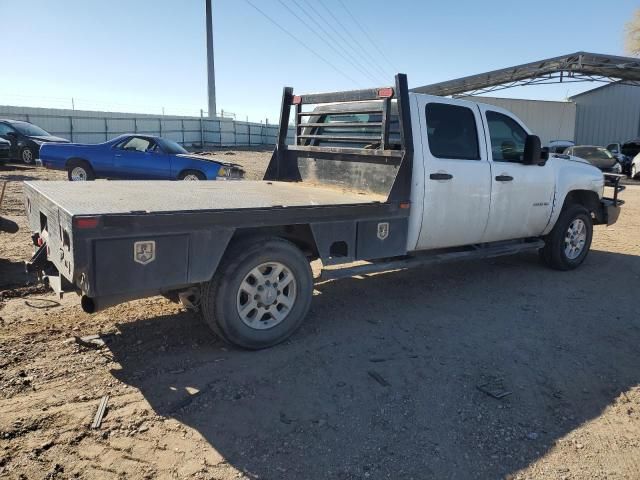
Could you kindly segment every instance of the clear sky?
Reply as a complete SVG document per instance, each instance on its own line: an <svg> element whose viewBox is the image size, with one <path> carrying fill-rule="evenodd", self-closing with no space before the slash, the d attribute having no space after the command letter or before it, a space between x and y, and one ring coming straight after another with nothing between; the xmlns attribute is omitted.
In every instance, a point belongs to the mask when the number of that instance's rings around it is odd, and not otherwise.
<svg viewBox="0 0 640 480"><path fill-rule="evenodd" d="M581 50L623 55L624 25L638 6L637 0L539 0L535 2L504 1L336 0L214 0L214 34L218 109L236 113L240 119L277 121L282 86L291 85L301 92L337 90L391 84L395 70L407 73L412 87ZM99 109L153 113L196 114L207 105L204 0L0 0L0 20L3 43L0 73L0 104L70 108L73 96L76 109ZM558 100L598 84L576 84L556 86L536 86L502 91L497 96ZM292 35L322 57L323 61L295 40ZM370 37L364 34L347 11L351 12ZM260 9L281 27L276 26L250 4Z"/></svg>

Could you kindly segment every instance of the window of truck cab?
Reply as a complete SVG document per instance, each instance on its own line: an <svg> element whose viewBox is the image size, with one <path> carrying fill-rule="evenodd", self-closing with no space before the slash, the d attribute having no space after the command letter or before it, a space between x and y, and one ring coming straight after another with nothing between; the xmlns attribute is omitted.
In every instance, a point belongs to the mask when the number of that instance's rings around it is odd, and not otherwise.
<svg viewBox="0 0 640 480"><path fill-rule="evenodd" d="M133 136L125 139L120 142L115 147L127 151L132 151L139 152L143 153L151 150L155 143L153 140L143 137Z"/></svg>
<svg viewBox="0 0 640 480"><path fill-rule="evenodd" d="M425 108L428 143L431 154L436 158L466 160L481 160L479 146L477 126L474 114L470 108L458 105L442 103L428 103Z"/></svg>
<svg viewBox="0 0 640 480"><path fill-rule="evenodd" d="M521 163L523 159L524 150L527 134L524 128L510 116L491 110L486 110L485 114L489 131L491 145L492 159L497 162L510 162Z"/></svg>

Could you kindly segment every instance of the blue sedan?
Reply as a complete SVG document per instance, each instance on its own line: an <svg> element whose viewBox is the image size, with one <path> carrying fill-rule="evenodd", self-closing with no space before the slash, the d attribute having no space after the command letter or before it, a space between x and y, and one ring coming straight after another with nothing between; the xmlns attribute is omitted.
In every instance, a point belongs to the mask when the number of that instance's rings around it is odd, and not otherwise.
<svg viewBox="0 0 640 480"><path fill-rule="evenodd" d="M148 180L208 180L242 178L245 173L239 165L217 161L202 155L191 154L177 143L157 136L126 134L100 144L80 144L68 143L64 144L44 143L40 149L40 160L43 166L51 169L66 170L70 181L83 181L101 178Z"/></svg>

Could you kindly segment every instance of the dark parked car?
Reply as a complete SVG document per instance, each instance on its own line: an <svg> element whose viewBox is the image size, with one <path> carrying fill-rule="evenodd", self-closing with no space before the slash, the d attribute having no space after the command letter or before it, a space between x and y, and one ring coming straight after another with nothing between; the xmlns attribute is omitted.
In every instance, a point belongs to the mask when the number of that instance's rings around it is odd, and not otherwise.
<svg viewBox="0 0 640 480"><path fill-rule="evenodd" d="M45 144L41 150L40 160L45 168L66 170L70 181L83 181L102 178L142 180L199 180L238 179L243 177L244 171L239 165L217 160L207 156L191 154L177 143L167 139L155 136L135 134L125 134L100 144Z"/></svg>
<svg viewBox="0 0 640 480"><path fill-rule="evenodd" d="M600 146L575 146L567 148L563 154L570 155L584 159L604 172L622 174L622 166L611 152L605 148Z"/></svg>
<svg viewBox="0 0 640 480"><path fill-rule="evenodd" d="M34 164L36 159L39 158L40 147L44 143L69 143L66 139L54 136L37 126L28 122L5 119L0 119L0 138L9 141L11 145L10 154L11 158L20 160L27 164Z"/></svg>
<svg viewBox="0 0 640 480"><path fill-rule="evenodd" d="M632 161L640 152L640 138L635 138L637 139L630 140L623 143L612 143L606 147L617 157L621 164L623 169L623 172L631 176Z"/></svg>
<svg viewBox="0 0 640 480"><path fill-rule="evenodd" d="M8 161L10 156L10 149L11 145L9 141L5 140L2 138L0 138L0 163L4 163Z"/></svg>

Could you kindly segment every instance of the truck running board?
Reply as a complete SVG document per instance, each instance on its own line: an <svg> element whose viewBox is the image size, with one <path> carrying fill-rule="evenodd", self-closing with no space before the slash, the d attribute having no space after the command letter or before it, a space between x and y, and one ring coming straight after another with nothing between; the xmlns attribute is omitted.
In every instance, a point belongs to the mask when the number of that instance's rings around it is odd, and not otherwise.
<svg viewBox="0 0 640 480"><path fill-rule="evenodd" d="M502 242L480 245L476 245L462 249L452 249L421 253L388 261L376 261L351 267L339 267L339 266L323 268L318 281L332 280L387 271L402 270L463 259L480 259L511 255L530 250L538 250L544 246L544 241L540 239L535 240Z"/></svg>

